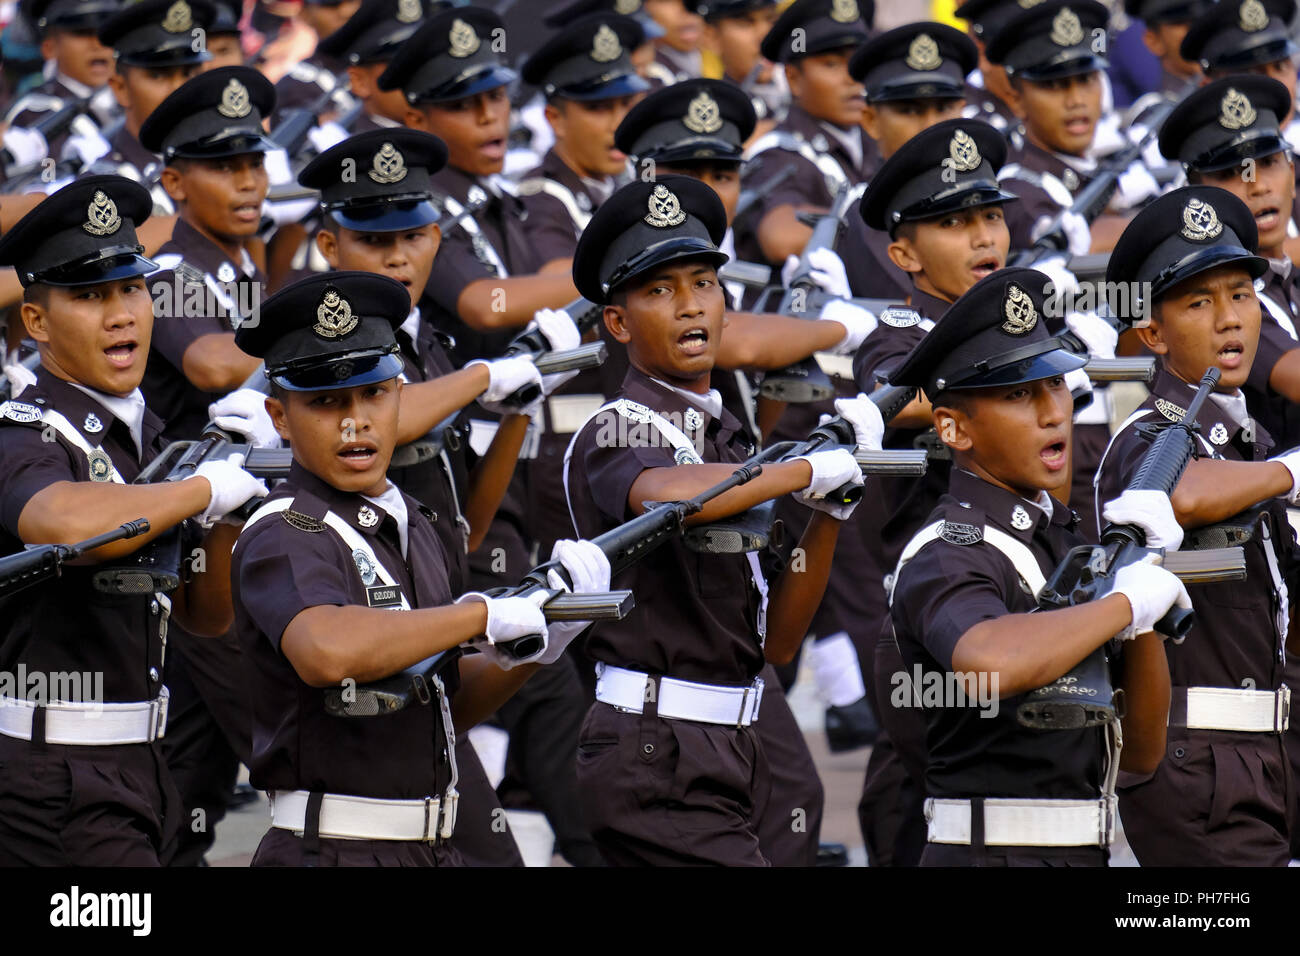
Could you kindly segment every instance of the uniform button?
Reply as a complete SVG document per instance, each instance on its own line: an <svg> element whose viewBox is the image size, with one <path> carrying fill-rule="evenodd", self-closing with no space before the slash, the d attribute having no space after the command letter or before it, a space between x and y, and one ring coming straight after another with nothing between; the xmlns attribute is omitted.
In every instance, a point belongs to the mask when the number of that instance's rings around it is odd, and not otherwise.
<svg viewBox="0 0 1300 956"><path fill-rule="evenodd" d="M1185 756L1185 752L1184 748L1180 747L1176 748L1174 754L1176 758L1181 758Z"/></svg>
<svg viewBox="0 0 1300 956"><path fill-rule="evenodd" d="M157 615L159 612L160 606L157 600L152 600L150 607L150 611L152 615Z"/></svg>
<svg viewBox="0 0 1300 956"><path fill-rule="evenodd" d="M151 667L149 670L149 676L150 680L155 682L159 680L159 672L156 667Z"/></svg>
<svg viewBox="0 0 1300 956"><path fill-rule="evenodd" d="M643 746L643 750L646 755L650 755L654 753L655 747L653 743L648 743Z"/></svg>

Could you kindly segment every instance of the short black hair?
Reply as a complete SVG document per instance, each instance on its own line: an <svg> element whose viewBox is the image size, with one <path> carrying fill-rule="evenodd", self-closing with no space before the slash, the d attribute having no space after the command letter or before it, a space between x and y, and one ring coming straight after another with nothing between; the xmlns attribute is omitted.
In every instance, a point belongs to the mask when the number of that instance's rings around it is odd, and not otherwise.
<svg viewBox="0 0 1300 956"><path fill-rule="evenodd" d="M971 390L951 389L944 389L936 393L931 400L931 407L946 407L956 409L969 417L973 417L974 403L971 401L972 397Z"/></svg>
<svg viewBox="0 0 1300 956"><path fill-rule="evenodd" d="M23 291L23 302L37 305L45 309L49 308L51 292L51 287L45 283L33 282L25 287Z"/></svg>
<svg viewBox="0 0 1300 956"><path fill-rule="evenodd" d="M288 394L288 390L284 388L272 379L268 379L269 396L273 398L285 405Z"/></svg>

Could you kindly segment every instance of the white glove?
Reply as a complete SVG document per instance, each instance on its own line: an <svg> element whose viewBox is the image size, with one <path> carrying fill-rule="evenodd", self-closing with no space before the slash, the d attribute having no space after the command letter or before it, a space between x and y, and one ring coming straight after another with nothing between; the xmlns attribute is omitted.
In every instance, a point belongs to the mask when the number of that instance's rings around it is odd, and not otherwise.
<svg viewBox="0 0 1300 956"><path fill-rule="evenodd" d="M280 446L280 438L265 408L266 394L250 388L240 388L209 405L209 416L212 423L225 430L236 433L246 438L251 446L257 448L275 448Z"/></svg>
<svg viewBox="0 0 1300 956"><path fill-rule="evenodd" d="M832 249L820 248L808 253L808 263L811 268L810 278L815 284L829 295L838 298L850 298L851 294L844 263ZM787 259L781 271L782 282L785 287L789 287L798 268L799 257L791 255Z"/></svg>
<svg viewBox="0 0 1300 956"><path fill-rule="evenodd" d="M825 512L840 520L846 520L854 511L857 503L843 504L837 501L827 501L825 496L846 484L861 485L863 481L861 470L852 453L842 447L833 450L819 451L792 459L807 461L812 468L812 477L808 485L798 493L799 500L808 507Z"/></svg>
<svg viewBox="0 0 1300 956"><path fill-rule="evenodd" d="M1053 296L1062 303L1071 300L1078 294L1080 287L1076 276L1066 267L1066 257L1062 255L1053 255L1034 263L1033 268L1047 277L1053 285Z"/></svg>
<svg viewBox="0 0 1300 956"><path fill-rule="evenodd" d="M1290 450L1284 454L1268 460L1281 463L1290 471L1292 478L1292 487L1290 491L1280 496L1286 499L1289 503L1294 504L1300 501L1300 448Z"/></svg>
<svg viewBox="0 0 1300 956"><path fill-rule="evenodd" d="M1105 505L1102 512L1103 521L1120 525L1135 525L1145 532L1147 547L1169 551L1177 551L1183 541L1183 530L1175 516L1169 497L1160 491L1129 489Z"/></svg>
<svg viewBox="0 0 1300 956"><path fill-rule="evenodd" d="M567 351L577 348L581 343L581 333L568 313L561 310L538 309L525 331L540 330L552 351ZM544 395L553 394L556 389L579 374L578 370L541 376Z"/></svg>
<svg viewBox="0 0 1300 956"><path fill-rule="evenodd" d="M1124 566L1117 571L1112 589L1107 594L1123 594L1129 601L1132 613L1131 623L1115 637L1121 640L1129 640L1140 634L1154 630L1155 625L1174 605L1189 610L1192 606L1190 598L1182 582L1171 572L1155 564L1156 555L1148 555L1143 561Z"/></svg>
<svg viewBox="0 0 1300 956"><path fill-rule="evenodd" d="M590 541L561 539L556 541L551 554L551 560L560 562L573 582L571 589L556 570L548 570L548 582L551 588L576 594L605 592L610 590L611 571L608 559L602 550ZM570 643L589 626L590 622L576 621L550 623L546 650L536 660L543 664L551 664L558 660Z"/></svg>
<svg viewBox="0 0 1300 956"><path fill-rule="evenodd" d="M39 163L48 156L48 145L43 135L34 129L19 127L9 127L4 131L3 146L13 158L13 167L25 167Z"/></svg>
<svg viewBox="0 0 1300 956"><path fill-rule="evenodd" d="M468 592L455 600L456 605L471 600L482 600L487 608L487 626L483 636L487 639L469 642L502 669L508 670L520 664L533 662L545 651L548 641L548 628L541 607L550 597L548 592L540 590L527 597L520 596L492 598L478 592ZM495 648L496 644L514 640L531 635L540 635L542 639L542 651L521 661Z"/></svg>
<svg viewBox="0 0 1300 956"><path fill-rule="evenodd" d="M847 329L845 336L830 352L840 355L849 355L855 353L864 339L879 326L877 317L868 310L846 300L834 299L826 303L817 319L838 322Z"/></svg>
<svg viewBox="0 0 1300 956"><path fill-rule="evenodd" d="M336 122L328 121L312 128L308 132L307 136L318 154L326 151L349 137L349 133Z"/></svg>
<svg viewBox="0 0 1300 956"><path fill-rule="evenodd" d="M17 398L27 387L36 384L36 374L18 362L12 364L4 364L2 371L10 386L9 398Z"/></svg>
<svg viewBox="0 0 1300 956"><path fill-rule="evenodd" d="M244 456L238 453L230 455L226 460L205 461L197 467L193 477L206 478L211 488L211 496L207 507L194 518L205 529L210 528L221 518L253 498L264 497L269 493L266 484L242 468Z"/></svg>
<svg viewBox="0 0 1300 956"><path fill-rule="evenodd" d="M1116 208L1125 210L1134 208L1151 197L1159 194L1160 188L1152 175L1140 161L1132 164L1118 177L1118 190L1112 202Z"/></svg>
<svg viewBox="0 0 1300 956"><path fill-rule="evenodd" d="M882 447L884 424L880 411L864 392L855 397L835 399L834 405L836 412L852 424L854 429L856 444L865 450L879 451ZM823 415L818 424L829 420L829 416Z"/></svg>
<svg viewBox="0 0 1300 956"><path fill-rule="evenodd" d="M489 372L489 386L479 397L479 403L486 409L500 414L521 413L531 413L540 403L540 397L524 409L503 405L504 400L526 385L532 384L542 387L542 378L531 357L518 356L490 361L475 360L466 364L466 368L482 364Z"/></svg>
<svg viewBox="0 0 1300 956"><path fill-rule="evenodd" d="M1081 312L1073 311L1066 314L1065 321L1067 327L1082 339L1092 357L1106 359L1114 359L1119 334L1115 327L1094 312Z"/></svg>
<svg viewBox="0 0 1300 956"><path fill-rule="evenodd" d="M1089 224L1083 216L1072 212L1067 208L1062 215L1062 228L1067 238L1067 249L1073 255L1081 256L1089 253L1091 246L1091 236ZM1031 232L1031 241L1037 241L1047 229L1054 217L1046 215L1038 218ZM1065 190L1066 201L1060 204L1068 207L1074 200Z"/></svg>
<svg viewBox="0 0 1300 956"><path fill-rule="evenodd" d="M1091 394L1093 390L1093 385L1085 369L1081 368L1068 371L1063 377L1066 386L1073 395ZM1083 411L1080 407L1077 411Z"/></svg>

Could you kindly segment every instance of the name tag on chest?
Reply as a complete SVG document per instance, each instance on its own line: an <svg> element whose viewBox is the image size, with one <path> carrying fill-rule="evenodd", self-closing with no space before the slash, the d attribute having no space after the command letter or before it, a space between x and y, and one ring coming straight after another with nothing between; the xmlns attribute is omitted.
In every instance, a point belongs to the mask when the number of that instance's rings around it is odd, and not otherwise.
<svg viewBox="0 0 1300 956"><path fill-rule="evenodd" d="M391 608L400 609L403 599L402 591L399 586L380 585L366 588L367 603L370 608Z"/></svg>

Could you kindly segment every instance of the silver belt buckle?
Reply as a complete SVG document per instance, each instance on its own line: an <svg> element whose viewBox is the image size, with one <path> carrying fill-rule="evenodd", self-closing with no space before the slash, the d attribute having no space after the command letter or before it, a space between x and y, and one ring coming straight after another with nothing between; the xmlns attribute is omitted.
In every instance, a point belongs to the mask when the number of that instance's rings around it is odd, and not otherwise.
<svg viewBox="0 0 1300 956"><path fill-rule="evenodd" d="M737 729L742 728L748 699L750 694L753 689L752 685L745 688L742 696L736 724Z"/></svg>
<svg viewBox="0 0 1300 956"><path fill-rule="evenodd" d="M1278 733L1285 733L1289 728L1289 714L1291 695L1291 689L1283 683L1275 694L1275 723L1274 730Z"/></svg>
<svg viewBox="0 0 1300 956"><path fill-rule="evenodd" d="M164 686L156 700L151 702L150 713L150 734L147 739L151 741L163 738L165 734L169 707L169 690Z"/></svg>

